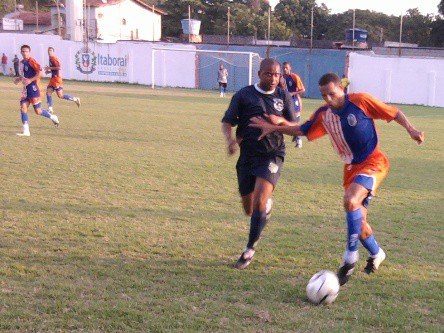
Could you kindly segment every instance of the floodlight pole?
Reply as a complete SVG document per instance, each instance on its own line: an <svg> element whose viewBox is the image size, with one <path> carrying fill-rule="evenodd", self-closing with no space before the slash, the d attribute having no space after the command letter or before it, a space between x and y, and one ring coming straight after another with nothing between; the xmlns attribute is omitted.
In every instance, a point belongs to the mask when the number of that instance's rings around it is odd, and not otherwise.
<svg viewBox="0 0 444 333"><path fill-rule="evenodd" d="M400 57L401 55L401 49L402 37L402 33L403 17L403 13L401 12L400 21L400 25L399 40L398 53Z"/></svg>
<svg viewBox="0 0 444 333"><path fill-rule="evenodd" d="M353 9L353 23L352 27L353 25L352 32L352 46L354 50L355 46L355 9Z"/></svg>
<svg viewBox="0 0 444 333"><path fill-rule="evenodd" d="M310 52L312 51L313 43L313 31L314 23L313 25L314 17L314 7L312 7L311 12L311 22L310 39Z"/></svg>
<svg viewBox="0 0 444 333"><path fill-rule="evenodd" d="M230 6L228 6L227 11L227 47L229 47L230 43Z"/></svg>

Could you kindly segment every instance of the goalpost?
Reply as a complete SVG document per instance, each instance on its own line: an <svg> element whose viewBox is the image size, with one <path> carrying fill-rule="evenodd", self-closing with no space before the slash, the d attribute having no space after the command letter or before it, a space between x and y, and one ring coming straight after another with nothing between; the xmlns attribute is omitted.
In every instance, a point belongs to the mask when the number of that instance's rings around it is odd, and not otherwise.
<svg viewBox="0 0 444 333"><path fill-rule="evenodd" d="M177 87L203 89L209 90L218 88L217 77L217 72L221 63L228 70L228 85L227 89L230 91L236 91L245 86L255 83L261 59L259 54L251 52L187 49L160 47L153 46L151 53L151 85L153 89L157 86L160 87Z"/></svg>

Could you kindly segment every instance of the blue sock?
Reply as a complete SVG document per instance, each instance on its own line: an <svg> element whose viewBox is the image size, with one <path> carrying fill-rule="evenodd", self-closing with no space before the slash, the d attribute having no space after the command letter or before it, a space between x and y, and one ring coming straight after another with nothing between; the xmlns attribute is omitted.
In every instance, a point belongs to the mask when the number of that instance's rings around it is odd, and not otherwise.
<svg viewBox="0 0 444 333"><path fill-rule="evenodd" d="M21 120L23 125L24 124L28 123L28 115L27 113L23 113L22 111L21 116Z"/></svg>
<svg viewBox="0 0 444 333"><path fill-rule="evenodd" d="M41 113L41 116L48 117L46 118L51 118L51 114L46 110L44 108Z"/></svg>
<svg viewBox="0 0 444 333"><path fill-rule="evenodd" d="M379 251L380 248L378 244L375 239L374 235L373 234L364 240L361 240L362 245L367 249L371 256L372 255L376 255Z"/></svg>
<svg viewBox="0 0 444 333"><path fill-rule="evenodd" d="M47 94L47 103L48 107L52 107L53 105L52 96L50 95L48 96Z"/></svg>
<svg viewBox="0 0 444 333"><path fill-rule="evenodd" d="M254 249L260 237L262 231L265 227L267 222L266 217L266 213L265 211L261 212L256 210L254 210L251 217L249 240L247 246L249 248L250 248Z"/></svg>
<svg viewBox="0 0 444 333"><path fill-rule="evenodd" d="M63 95L63 99L69 100L72 101L75 99L71 96L66 94L65 94Z"/></svg>
<svg viewBox="0 0 444 333"><path fill-rule="evenodd" d="M362 221L363 215L360 208L354 211L346 213L346 217L348 229L347 250L351 252L353 251L357 251L358 249L359 242L358 242L362 225Z"/></svg>

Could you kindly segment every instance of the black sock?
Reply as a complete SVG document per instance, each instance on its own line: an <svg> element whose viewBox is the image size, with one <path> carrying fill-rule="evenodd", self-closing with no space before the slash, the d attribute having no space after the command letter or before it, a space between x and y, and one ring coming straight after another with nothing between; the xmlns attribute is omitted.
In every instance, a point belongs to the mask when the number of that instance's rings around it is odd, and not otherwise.
<svg viewBox="0 0 444 333"><path fill-rule="evenodd" d="M249 238L249 239L247 246L249 248L255 249L254 248L259 239L263 229L265 228L267 222L266 217L266 212L264 211L262 212L254 210L252 214L251 219Z"/></svg>

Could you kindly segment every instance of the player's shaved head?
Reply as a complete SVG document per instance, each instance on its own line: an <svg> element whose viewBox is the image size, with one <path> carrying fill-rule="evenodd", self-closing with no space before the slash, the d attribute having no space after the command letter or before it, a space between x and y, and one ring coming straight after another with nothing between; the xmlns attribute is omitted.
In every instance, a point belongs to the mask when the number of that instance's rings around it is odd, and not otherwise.
<svg viewBox="0 0 444 333"><path fill-rule="evenodd" d="M278 66L280 67L280 63L274 59L270 58L267 58L261 61L259 70L262 71L266 68L269 68L277 65Z"/></svg>
<svg viewBox="0 0 444 333"><path fill-rule="evenodd" d="M335 73L326 73L328 74L324 74L319 80L318 85L321 86L325 86L329 84L329 83L333 83L336 85L340 85L341 83L341 78Z"/></svg>

